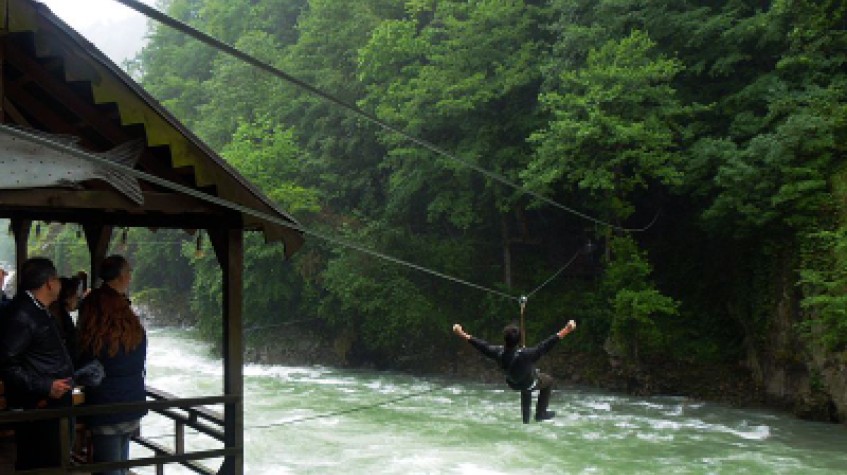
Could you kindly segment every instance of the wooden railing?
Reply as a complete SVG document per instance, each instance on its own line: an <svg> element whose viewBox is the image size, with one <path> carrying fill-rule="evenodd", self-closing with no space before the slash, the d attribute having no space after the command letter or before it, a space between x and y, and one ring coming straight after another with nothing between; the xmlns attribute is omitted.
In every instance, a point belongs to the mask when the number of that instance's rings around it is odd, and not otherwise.
<svg viewBox="0 0 847 475"><path fill-rule="evenodd" d="M140 435L133 438L135 442L161 456L173 456L185 454L185 431L186 426L225 444L224 419L222 414L200 407L190 407L182 410L171 408L161 409L154 411L174 421L173 441L174 449L172 450ZM170 401L178 399L174 395L148 387L147 392L148 398L159 401ZM193 461L185 461L179 463L195 472L204 475L213 475L217 473ZM157 465L157 475L164 474L164 465Z"/></svg>
<svg viewBox="0 0 847 475"><path fill-rule="evenodd" d="M178 463L199 474L208 475L218 473L202 465L198 461L238 455L243 452L243 447L226 445L224 416L202 407L212 405L233 405L241 401L239 397L229 395L188 398L177 398L167 393L147 387L147 395L149 400L145 402L73 407L58 409L47 409L27 411L0 411L0 426L6 426L19 422L60 418L62 453L70 453L70 429L68 423L71 417L80 418L87 415L110 414L148 410L158 413L174 422L174 449L169 448L141 435L137 435L132 438L134 442L152 451L155 456L133 459L124 462L92 463L80 464L64 459L61 467L14 472L21 475L46 475L75 473L90 473L125 468L156 466L157 474L164 474L164 465ZM185 430L187 426L222 443L222 448L209 450L185 451Z"/></svg>

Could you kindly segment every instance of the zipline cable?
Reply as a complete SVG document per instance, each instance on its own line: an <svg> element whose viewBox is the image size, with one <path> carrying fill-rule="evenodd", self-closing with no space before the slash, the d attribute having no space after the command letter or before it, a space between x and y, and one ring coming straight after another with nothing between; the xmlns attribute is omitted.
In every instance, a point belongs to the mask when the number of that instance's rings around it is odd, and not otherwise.
<svg viewBox="0 0 847 475"><path fill-rule="evenodd" d="M284 426L307 421L332 417L354 413L389 405L408 399L435 392L449 387L451 385L441 385L425 390L417 392L405 394L405 395L368 405L359 406L343 410L309 416L273 423L249 426L244 428L253 429L263 429Z"/></svg>
<svg viewBox="0 0 847 475"><path fill-rule="evenodd" d="M282 79L306 91L355 114L384 129L397 134L410 141L445 158L463 165L493 180L583 219L602 226L625 232L641 232L647 230L653 224L640 228L626 228L597 218L565 205L516 183L503 176L454 155L428 141L412 135L386 122L354 105L332 95L271 65L252 56L195 28L137 0L113 0L142 14L246 63Z"/></svg>
<svg viewBox="0 0 847 475"><path fill-rule="evenodd" d="M575 261L579 255L585 252L590 252L592 245L590 240L585 249L581 249L576 252L568 262L537 287L527 294L523 295L518 299L520 306L520 324L521 346L526 347L525 317L527 300L557 277Z"/></svg>
<svg viewBox="0 0 847 475"><path fill-rule="evenodd" d="M278 323L276 324L262 325L251 327L244 329L245 333L261 330L280 327L292 325L312 321L321 320L321 317L313 317L309 318L306 318Z"/></svg>
<svg viewBox="0 0 847 475"><path fill-rule="evenodd" d="M545 281L530 292L526 294L523 298L527 299L531 297L536 293L547 285L553 280L557 277L573 263L577 258L577 257L583 253L582 249L578 250L566 264L558 270Z"/></svg>
<svg viewBox="0 0 847 475"><path fill-rule="evenodd" d="M519 297L491 288L468 281L407 261L361 246L357 244L318 232L292 221L288 221L252 208L238 204L144 172L122 164L116 163L92 153L63 144L55 142L47 138L13 127L0 123L0 129L5 133L87 161L92 162L107 168L118 170L134 177L195 198L275 224L287 227L330 243L356 250L365 254L463 285L511 300L518 301Z"/></svg>
<svg viewBox="0 0 847 475"><path fill-rule="evenodd" d="M354 407L342 410L318 414L272 423L245 426L244 429L265 429L285 426L308 421L340 416L386 406L392 404L416 397L436 392L447 388L453 385L449 384L443 384L424 390L406 394L398 397L381 401L376 403ZM163 434L146 437L145 438L149 440L153 440L174 437L176 434ZM202 434L199 430L196 434Z"/></svg>
<svg viewBox="0 0 847 475"><path fill-rule="evenodd" d="M571 264L580 251L562 268L546 281L526 296L517 296L456 277L358 245L353 243L318 232L292 221L288 221L231 201L207 194L183 185L155 176L125 165L113 162L98 155L33 134L18 128L0 124L0 129L10 135L39 144L59 152L65 153L90 162L123 172L132 176L213 204L279 225L285 226L333 244L352 249L406 267L507 299L525 303L525 299L535 293L550 282Z"/></svg>

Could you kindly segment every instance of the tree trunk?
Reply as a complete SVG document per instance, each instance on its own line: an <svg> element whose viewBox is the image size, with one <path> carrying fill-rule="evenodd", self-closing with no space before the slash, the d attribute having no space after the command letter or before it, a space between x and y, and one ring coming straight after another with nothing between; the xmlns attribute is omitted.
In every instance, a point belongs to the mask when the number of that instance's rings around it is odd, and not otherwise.
<svg viewBox="0 0 847 475"><path fill-rule="evenodd" d="M512 288L512 276L511 253L510 244L511 242L506 215L501 215L502 248L503 256L503 281L509 290Z"/></svg>

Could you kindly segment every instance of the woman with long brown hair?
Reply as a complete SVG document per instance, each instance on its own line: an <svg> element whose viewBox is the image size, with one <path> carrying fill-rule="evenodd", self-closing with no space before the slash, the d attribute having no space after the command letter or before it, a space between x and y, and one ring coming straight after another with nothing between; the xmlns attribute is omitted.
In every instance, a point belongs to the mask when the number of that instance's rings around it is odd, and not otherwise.
<svg viewBox="0 0 847 475"><path fill-rule="evenodd" d="M146 333L139 318L134 312L126 295L131 281L131 268L127 260L117 254L106 258L100 266L100 276L104 283L93 291L83 300L78 321L81 362L98 359L104 367L105 376L99 386L86 388L86 404L104 404L145 401L144 379L147 344ZM124 461L129 460L129 443L131 435L139 429L141 417L145 415L146 411L127 413L126 412L86 417L85 422L92 432L93 462ZM101 472L105 475L122 475L128 473L127 469Z"/></svg>

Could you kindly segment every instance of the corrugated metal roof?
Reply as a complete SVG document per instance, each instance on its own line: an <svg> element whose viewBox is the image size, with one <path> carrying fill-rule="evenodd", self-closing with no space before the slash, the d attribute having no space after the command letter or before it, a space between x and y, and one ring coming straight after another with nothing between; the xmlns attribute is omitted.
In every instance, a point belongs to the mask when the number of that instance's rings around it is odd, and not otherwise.
<svg viewBox="0 0 847 475"><path fill-rule="evenodd" d="M142 127L149 148L166 147L171 160L164 167L185 176L187 169L190 176L186 180L199 190L297 225L296 221L275 204L183 125L146 91L91 43L55 15L44 5L31 0L0 0L5 6L0 12L8 29L4 36L8 38L22 34L31 34L35 60L44 65L55 57L62 61L63 80L78 90L81 84L90 88L90 94L82 94L83 99L98 107L110 104L117 110L116 127ZM303 235L297 230L248 215L242 215L243 228L262 231L267 241L283 241L288 257L303 245Z"/></svg>

